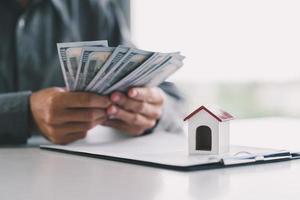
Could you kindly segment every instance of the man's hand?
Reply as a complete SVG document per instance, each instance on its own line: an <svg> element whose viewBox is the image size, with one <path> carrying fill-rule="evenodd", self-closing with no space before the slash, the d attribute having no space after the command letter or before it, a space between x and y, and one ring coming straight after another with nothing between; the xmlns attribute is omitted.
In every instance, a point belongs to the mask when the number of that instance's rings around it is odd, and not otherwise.
<svg viewBox="0 0 300 200"><path fill-rule="evenodd" d="M82 92L69 92L62 88L49 88L33 93L30 98L30 103L33 120L36 126L44 135L47 138L52 142L58 144L66 144L85 137L88 130L99 124L103 123L107 118L105 109L109 107L111 103L108 97L100 96L95 94Z"/></svg>
<svg viewBox="0 0 300 200"><path fill-rule="evenodd" d="M165 97L163 91L159 88L133 88L129 90L127 96L119 92L116 92L111 95L111 100L114 104L107 109L107 113L110 119L103 123L108 126L124 131L133 136L137 136L142 134L148 129L154 127L157 121L161 116L162 111L162 107L164 103Z"/></svg>

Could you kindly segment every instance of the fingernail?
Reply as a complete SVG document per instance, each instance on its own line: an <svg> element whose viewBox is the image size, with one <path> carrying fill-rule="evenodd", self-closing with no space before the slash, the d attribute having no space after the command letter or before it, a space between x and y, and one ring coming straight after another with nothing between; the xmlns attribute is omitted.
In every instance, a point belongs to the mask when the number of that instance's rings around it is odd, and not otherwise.
<svg viewBox="0 0 300 200"><path fill-rule="evenodd" d="M112 95L112 101L114 102L118 102L120 99L120 95L116 94Z"/></svg>
<svg viewBox="0 0 300 200"><path fill-rule="evenodd" d="M137 91L135 89L131 89L133 90L130 90L128 95L131 97L135 97L137 95Z"/></svg>
<svg viewBox="0 0 300 200"><path fill-rule="evenodd" d="M110 115L109 114L108 119L114 119L117 118L113 115Z"/></svg>
<svg viewBox="0 0 300 200"><path fill-rule="evenodd" d="M109 110L109 114L111 115L116 114L117 110L118 109L114 106L112 106Z"/></svg>

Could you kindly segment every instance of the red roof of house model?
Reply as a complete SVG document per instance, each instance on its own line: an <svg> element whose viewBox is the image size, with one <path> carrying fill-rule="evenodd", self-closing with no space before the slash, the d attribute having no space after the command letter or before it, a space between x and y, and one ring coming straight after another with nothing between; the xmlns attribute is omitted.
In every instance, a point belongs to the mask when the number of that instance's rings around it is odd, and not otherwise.
<svg viewBox="0 0 300 200"><path fill-rule="evenodd" d="M200 106L200 107L191 113L186 117L185 117L184 121L188 120L189 119L197 113L201 111L202 110L204 110L220 122L229 121L227 120L232 120L234 117L230 114L229 113L218 108L210 107L208 108L204 106Z"/></svg>

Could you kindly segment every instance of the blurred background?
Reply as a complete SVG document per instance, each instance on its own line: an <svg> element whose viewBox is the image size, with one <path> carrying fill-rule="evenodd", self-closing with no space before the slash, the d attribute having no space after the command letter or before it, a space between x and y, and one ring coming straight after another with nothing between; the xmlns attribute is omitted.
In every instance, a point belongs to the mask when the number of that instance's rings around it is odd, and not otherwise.
<svg viewBox="0 0 300 200"><path fill-rule="evenodd" d="M131 29L134 42L139 47L145 49L164 52L180 50L186 58L184 67L169 79L177 84L184 93L188 102L187 112L191 111L203 104L216 104L233 114L238 118L273 116L279 116L300 117L300 111L300 50L300 1L294 0L253 0L249 1L241 0L193 0L189 1L177 0L131 0Z"/></svg>

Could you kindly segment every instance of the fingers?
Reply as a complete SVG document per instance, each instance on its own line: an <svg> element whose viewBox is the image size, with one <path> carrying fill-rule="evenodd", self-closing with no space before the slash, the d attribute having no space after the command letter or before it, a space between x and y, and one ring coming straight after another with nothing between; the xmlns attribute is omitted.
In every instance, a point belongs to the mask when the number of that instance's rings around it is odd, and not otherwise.
<svg viewBox="0 0 300 200"><path fill-rule="evenodd" d="M160 89L154 88L134 88L129 90L128 95L129 97L119 92L116 92L111 95L111 100L114 104L107 108L107 113L109 120L103 123L105 125L113 127L134 135L138 135L144 133L148 129L154 127L157 121L161 115L163 102L164 102L164 96Z"/></svg>
<svg viewBox="0 0 300 200"><path fill-rule="evenodd" d="M94 121L98 119L103 119L104 121L107 117L106 111L102 109L68 109L64 110L60 118L61 122L87 122Z"/></svg>
<svg viewBox="0 0 300 200"><path fill-rule="evenodd" d="M48 139L55 143L67 143L75 140L84 137L86 132L90 129L106 120L106 109L110 104L110 100L108 97L96 95L96 94L80 92L70 92L62 88L53 87L41 90L33 93L30 97L30 110L35 127Z"/></svg>
<svg viewBox="0 0 300 200"><path fill-rule="evenodd" d="M122 131L127 133L128 135L133 136L137 136L142 135L145 130L141 127L133 126L119 120L115 119L113 119L105 121L103 125L111 127Z"/></svg>
<svg viewBox="0 0 300 200"><path fill-rule="evenodd" d="M87 131L99 124L104 124L107 120L108 115L115 118L115 120L108 120L107 125L124 131L134 135L138 135L144 133L144 131L153 127L160 115L162 105L164 101L164 94L159 88L132 88L128 93L129 97L123 95L120 101L113 102L118 105L112 105L111 99L105 96L101 96L96 94L83 92L69 92L61 88L50 88L33 93L30 98L30 106L33 118L37 128L41 131L46 138L57 144L66 144L81 138L85 137Z"/></svg>
<svg viewBox="0 0 300 200"><path fill-rule="evenodd" d="M53 126L54 131L53 129L54 134L62 135L72 133L78 132L82 132L87 131L104 122L105 121L101 119L90 122L70 122L60 125Z"/></svg>
<svg viewBox="0 0 300 200"><path fill-rule="evenodd" d="M101 96L96 94L84 92L64 92L66 93L62 93L58 100L61 104L63 106L69 108L107 108L111 103L108 97L104 96Z"/></svg>
<svg viewBox="0 0 300 200"><path fill-rule="evenodd" d="M116 106L112 106L107 109L108 114L111 118L118 119L132 126L135 126L140 127L144 129L148 129L153 127L156 123L156 119L151 119L144 116L140 114L127 111Z"/></svg>
<svg viewBox="0 0 300 200"><path fill-rule="evenodd" d="M56 144L64 145L67 144L77 141L77 140L85 138L87 134L87 132L78 132L80 133L75 133L69 134L63 137L59 138L57 137L53 138L49 138L49 140Z"/></svg>
<svg viewBox="0 0 300 200"><path fill-rule="evenodd" d="M48 125L55 125L62 124L68 122L89 122L94 121L98 119L103 119L104 121L107 117L106 111L102 109L87 109L81 108L83 109L65 109L52 111L56 113L54 113L50 112L46 114L45 121Z"/></svg>
<svg viewBox="0 0 300 200"><path fill-rule="evenodd" d="M162 104L164 101L164 95L161 89L154 87L155 88L145 87L141 87L139 88L132 88L128 91L128 95L129 97L140 101L145 101L154 104Z"/></svg>
<svg viewBox="0 0 300 200"><path fill-rule="evenodd" d="M47 138L51 141L56 144L66 144L75 140L83 138L86 135L87 131L93 128L97 125L104 122L103 120L97 120L93 122L83 122L71 123L67 123L60 125L52 126L48 126L46 132L47 130Z"/></svg>
<svg viewBox="0 0 300 200"><path fill-rule="evenodd" d="M161 116L162 109L161 111L161 106L152 104L149 103L144 101L140 101L129 98L123 94L119 92L118 92L111 94L111 101L124 109L135 113L139 113L142 114L147 117L157 119Z"/></svg>
<svg viewBox="0 0 300 200"><path fill-rule="evenodd" d="M87 132L83 132L79 133L74 133L67 135L67 138L66 136L63 142L63 144L68 144L78 140L81 139L85 138L87 134Z"/></svg>

